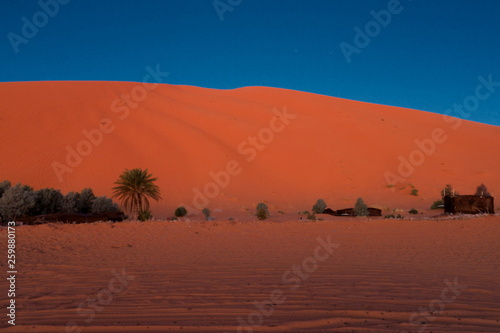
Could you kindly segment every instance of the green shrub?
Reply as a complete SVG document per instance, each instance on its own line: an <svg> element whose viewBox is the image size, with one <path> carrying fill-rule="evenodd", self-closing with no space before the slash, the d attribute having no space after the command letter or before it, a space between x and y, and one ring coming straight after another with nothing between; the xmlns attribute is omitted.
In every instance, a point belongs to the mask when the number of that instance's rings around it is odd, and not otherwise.
<svg viewBox="0 0 500 333"><path fill-rule="evenodd" d="M84 214L90 214L91 212L92 206L95 199L95 196L91 188L84 188L80 193L78 211L76 212Z"/></svg>
<svg viewBox="0 0 500 333"><path fill-rule="evenodd" d="M33 216L38 215L51 214L61 212L63 204L64 197L60 191L52 188L45 188L34 192L35 198L35 206L30 210L29 214Z"/></svg>
<svg viewBox="0 0 500 333"><path fill-rule="evenodd" d="M269 213L268 207L267 204L260 202L262 203L257 204L256 211L256 217L260 220L264 220L268 218L270 214Z"/></svg>
<svg viewBox="0 0 500 333"><path fill-rule="evenodd" d="M442 200L438 200L436 201L432 204L430 208L433 209L438 209L443 208L444 204L444 201Z"/></svg>
<svg viewBox="0 0 500 333"><path fill-rule="evenodd" d="M80 202L80 193L76 192L68 192L64 197L62 204L62 212L67 213L78 213L81 205Z"/></svg>
<svg viewBox="0 0 500 333"><path fill-rule="evenodd" d="M417 210L413 208L409 210L409 214L418 214L418 210Z"/></svg>
<svg viewBox="0 0 500 333"><path fill-rule="evenodd" d="M204 215L206 220L208 221L210 218L210 213L211 213L209 209L208 208L204 208L202 211L203 215Z"/></svg>
<svg viewBox="0 0 500 333"><path fill-rule="evenodd" d="M393 214L388 215L384 216L385 219L403 219L403 216L399 214L397 216Z"/></svg>
<svg viewBox="0 0 500 333"><path fill-rule="evenodd" d="M111 198L109 198L105 196L100 196L102 197L95 197L92 204L91 208L91 212L92 214L96 214L108 212L119 212L120 210L118 204L114 203Z"/></svg>
<svg viewBox="0 0 500 333"><path fill-rule="evenodd" d="M314 214L322 214L327 207L327 205L323 199L318 199L316 203L312 208L313 215Z"/></svg>
<svg viewBox="0 0 500 333"><path fill-rule="evenodd" d="M142 222L150 220L153 218L152 213L149 209L142 209L137 212L138 218L138 220Z"/></svg>
<svg viewBox="0 0 500 333"><path fill-rule="evenodd" d="M177 217L183 217L187 215L187 211L185 207L181 206L182 207L179 207L175 210L174 215Z"/></svg>
<svg viewBox="0 0 500 333"><path fill-rule="evenodd" d="M357 216L368 216L369 214L368 208L366 204L364 202L362 198L358 198L355 204L354 211L354 215Z"/></svg>
<svg viewBox="0 0 500 333"><path fill-rule="evenodd" d="M0 199L0 214L4 221L13 220L19 217L26 215L34 208L36 201L36 197L33 191L33 189L29 186L18 183L13 187L11 187L6 190L5 191Z"/></svg>
<svg viewBox="0 0 500 333"><path fill-rule="evenodd" d="M414 196L418 196L418 190L416 189L412 189L410 193L410 194Z"/></svg>
<svg viewBox="0 0 500 333"><path fill-rule="evenodd" d="M313 221L317 220L317 219L314 213L312 214L307 214L306 216L307 220L311 220Z"/></svg>

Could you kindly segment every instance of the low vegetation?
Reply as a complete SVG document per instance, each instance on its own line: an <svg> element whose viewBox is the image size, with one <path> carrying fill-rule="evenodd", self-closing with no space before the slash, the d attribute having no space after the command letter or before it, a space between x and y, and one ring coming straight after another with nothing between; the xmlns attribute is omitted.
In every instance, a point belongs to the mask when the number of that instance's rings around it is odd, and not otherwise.
<svg viewBox="0 0 500 333"><path fill-rule="evenodd" d="M354 215L357 216L368 216L369 214L368 207L365 203L362 198L358 198L355 204L354 209Z"/></svg>
<svg viewBox="0 0 500 333"><path fill-rule="evenodd" d="M393 215L395 214L392 214L384 216L384 219L402 219L404 218L401 214Z"/></svg>
<svg viewBox="0 0 500 333"><path fill-rule="evenodd" d="M327 206L326 202L322 199L318 199L316 203L313 205L312 210L313 214L322 214L327 207Z"/></svg>
<svg viewBox="0 0 500 333"><path fill-rule="evenodd" d="M105 196L96 197L90 188L83 189L81 192L70 192L64 195L58 190L51 188L45 188L35 191L32 187L18 183L13 187L9 181L3 181L0 185L0 217L4 220L14 220L18 218L29 216L36 216L60 213L75 214L96 214L120 211L120 207L109 198Z"/></svg>
<svg viewBox="0 0 500 333"><path fill-rule="evenodd" d="M204 208L202 211L203 215L205 216L205 220L209 221L210 219L211 221L211 217L210 215L211 213L209 209L208 208Z"/></svg>
<svg viewBox="0 0 500 333"><path fill-rule="evenodd" d="M175 216L179 218L182 217L186 216L187 214L188 213L186 208L182 206L181 206L177 208L176 209L174 213Z"/></svg>
<svg viewBox="0 0 500 333"><path fill-rule="evenodd" d="M261 202L261 203L258 204L257 203L255 216L260 220L265 220L270 216L267 204Z"/></svg>
<svg viewBox="0 0 500 333"><path fill-rule="evenodd" d="M153 218L151 210L147 209L143 210L139 210L137 213L137 217L139 221L144 222L152 219Z"/></svg>
<svg viewBox="0 0 500 333"><path fill-rule="evenodd" d="M430 208L433 209L440 209L444 207L444 201L442 200L438 200L436 201L432 204Z"/></svg>

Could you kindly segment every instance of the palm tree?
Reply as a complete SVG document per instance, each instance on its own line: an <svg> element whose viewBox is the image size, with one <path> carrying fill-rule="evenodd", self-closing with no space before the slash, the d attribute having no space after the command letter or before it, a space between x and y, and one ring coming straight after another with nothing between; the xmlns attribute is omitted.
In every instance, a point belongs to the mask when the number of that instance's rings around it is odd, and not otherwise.
<svg viewBox="0 0 500 333"><path fill-rule="evenodd" d="M158 179L153 177L152 174L148 174L148 169L144 170L136 168L131 170L126 169L119 177L115 183L117 186L113 188L113 197L118 197L122 204L124 210L133 214L137 215L139 211L144 211L149 209L149 202L148 197L157 201L161 199L159 186L153 183Z"/></svg>

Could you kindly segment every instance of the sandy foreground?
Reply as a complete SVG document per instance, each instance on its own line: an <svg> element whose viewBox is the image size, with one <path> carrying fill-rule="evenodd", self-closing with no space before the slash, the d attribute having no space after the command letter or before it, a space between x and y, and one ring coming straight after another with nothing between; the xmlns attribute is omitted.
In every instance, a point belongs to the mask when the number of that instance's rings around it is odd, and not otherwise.
<svg viewBox="0 0 500 333"><path fill-rule="evenodd" d="M16 326L7 328L4 305L0 330L10 332L500 332L500 288L497 281L500 271L500 215L466 220L433 221L429 220L409 221L355 218L339 218L333 221L313 222L231 222L227 221L197 222L133 222L74 225L55 224L17 227L17 265ZM6 228L1 228L1 252L6 253ZM6 290L7 286L3 281L0 302L7 305ZM6 272L6 260L1 260L2 270Z"/></svg>

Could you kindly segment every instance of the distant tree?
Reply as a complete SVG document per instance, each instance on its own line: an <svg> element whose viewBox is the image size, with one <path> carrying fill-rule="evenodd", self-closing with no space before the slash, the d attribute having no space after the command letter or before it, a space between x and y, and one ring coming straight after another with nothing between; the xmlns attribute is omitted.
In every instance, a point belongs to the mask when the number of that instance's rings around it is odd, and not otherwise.
<svg viewBox="0 0 500 333"><path fill-rule="evenodd" d="M92 214L96 214L110 212L119 212L120 210L119 206L115 203L112 200L112 199L105 196L101 196L99 197L95 197L92 204L91 211Z"/></svg>
<svg viewBox="0 0 500 333"><path fill-rule="evenodd" d="M491 195L488 190L486 186L483 183L477 187L475 195L480 196L491 196Z"/></svg>
<svg viewBox="0 0 500 333"><path fill-rule="evenodd" d="M126 169L119 177L115 183L117 186L113 188L113 197L117 197L122 202L122 206L125 211L136 215L139 211L147 211L149 208L149 202L148 197L156 201L161 200L160 189L155 183L156 179L146 170L136 168L131 170Z"/></svg>
<svg viewBox="0 0 500 333"><path fill-rule="evenodd" d="M29 186L18 183L13 187L8 188L0 199L0 214L4 220L13 220L17 218L28 214L30 210L34 207L36 202L36 198L32 188Z"/></svg>
<svg viewBox="0 0 500 333"><path fill-rule="evenodd" d="M440 195L443 197L446 196L450 196L459 195L459 193L454 190L452 186L453 185L447 184L445 188L442 190Z"/></svg>
<svg viewBox="0 0 500 333"><path fill-rule="evenodd" d="M318 199L314 206L313 206L312 210L313 214L322 214L327 207L327 205L323 199Z"/></svg>
<svg viewBox="0 0 500 333"><path fill-rule="evenodd" d="M51 214L59 212L63 210L63 205L64 197L60 191L52 188L44 188L34 192L35 199L35 203L34 207L30 211L29 215L38 215Z"/></svg>
<svg viewBox="0 0 500 333"><path fill-rule="evenodd" d="M0 198L2 197L4 192L10 188L11 188L11 182L7 180L5 180L0 183Z"/></svg>
<svg viewBox="0 0 500 333"><path fill-rule="evenodd" d="M260 202L262 203L257 204L256 211L256 217L260 220L264 220L268 218L270 214L269 213L268 207L267 204Z"/></svg>
<svg viewBox="0 0 500 333"><path fill-rule="evenodd" d="M62 204L62 212L67 213L74 214L79 212L80 210L81 204L80 193L76 192L68 192L64 197Z"/></svg>
<svg viewBox="0 0 500 333"><path fill-rule="evenodd" d="M357 216L368 216L369 214L368 208L366 204L364 202L362 198L358 198L355 204L354 211L354 215Z"/></svg>
<svg viewBox="0 0 500 333"><path fill-rule="evenodd" d="M183 217L187 215L187 209L184 207L183 206L176 208L176 209L174 213L175 216L178 217Z"/></svg>
<svg viewBox="0 0 500 333"><path fill-rule="evenodd" d="M91 212L93 203L95 199L95 196L91 188L84 188L80 193L80 198L79 202L78 213L86 214L90 214Z"/></svg>
<svg viewBox="0 0 500 333"><path fill-rule="evenodd" d="M209 209L208 208L204 208L202 211L203 215L204 215L206 220L208 221L210 219L210 215L211 213Z"/></svg>

